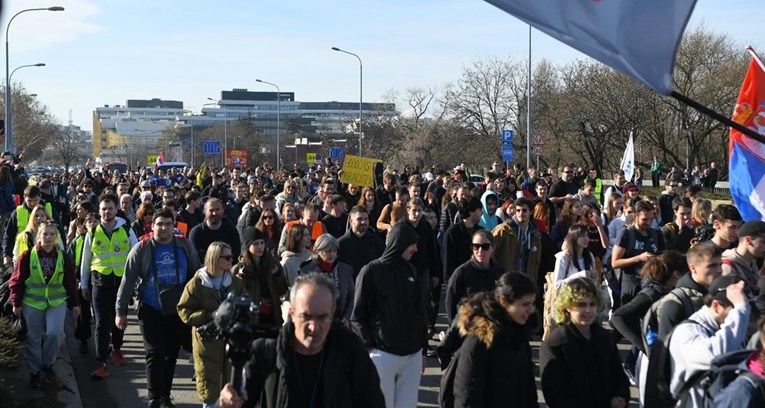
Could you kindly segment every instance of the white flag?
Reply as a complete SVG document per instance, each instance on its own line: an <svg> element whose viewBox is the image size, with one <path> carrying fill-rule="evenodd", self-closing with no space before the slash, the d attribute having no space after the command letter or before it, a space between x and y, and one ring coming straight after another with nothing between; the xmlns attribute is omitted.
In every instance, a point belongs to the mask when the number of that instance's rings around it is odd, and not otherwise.
<svg viewBox="0 0 765 408"><path fill-rule="evenodd" d="M625 173L625 178L627 181L631 181L634 173L635 165L634 147L633 136L633 132L631 132L629 138L623 157L621 162L620 167Z"/></svg>
<svg viewBox="0 0 765 408"><path fill-rule="evenodd" d="M570 46L666 95L673 91L672 76L676 51L687 23L697 0L485 0L497 7Z"/></svg>

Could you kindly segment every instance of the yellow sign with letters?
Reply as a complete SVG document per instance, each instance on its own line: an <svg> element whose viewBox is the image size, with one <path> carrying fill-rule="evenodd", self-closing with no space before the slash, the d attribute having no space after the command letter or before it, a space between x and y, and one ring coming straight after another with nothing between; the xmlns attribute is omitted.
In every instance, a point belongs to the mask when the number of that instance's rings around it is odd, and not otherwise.
<svg viewBox="0 0 765 408"><path fill-rule="evenodd" d="M374 185L374 164L383 162L381 160L372 158L367 158L350 155L346 155L344 159L340 180L342 183L373 187Z"/></svg>
<svg viewBox="0 0 765 408"><path fill-rule="evenodd" d="M147 166L150 167L155 165L158 159L158 155L147 155Z"/></svg>
<svg viewBox="0 0 765 408"><path fill-rule="evenodd" d="M306 161L308 164L312 164L316 162L316 158L317 154L315 153L306 153Z"/></svg>

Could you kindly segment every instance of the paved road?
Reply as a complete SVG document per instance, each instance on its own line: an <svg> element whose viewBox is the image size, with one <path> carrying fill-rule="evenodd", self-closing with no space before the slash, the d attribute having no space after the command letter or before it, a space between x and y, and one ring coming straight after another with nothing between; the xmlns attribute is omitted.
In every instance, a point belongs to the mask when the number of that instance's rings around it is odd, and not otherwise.
<svg viewBox="0 0 765 408"><path fill-rule="evenodd" d="M129 316L129 326L126 332L123 350L129 364L121 367L109 365L110 377L96 381L90 379L89 373L95 368L95 361L92 338L90 346L91 353L85 356L77 354L75 345L70 346L75 373L80 389L84 408L114 408L147 406L148 402L145 377L144 351L137 320L132 310ZM176 406L182 408L199 407L201 404L198 399L192 379L193 366L189 361L189 354L183 351L178 361L172 395ZM438 407L438 395L441 372L436 358L429 358L426 371L421 382L418 407ZM539 342L532 342L533 358L538 367L538 356ZM536 373L537 378L538 398L541 407L545 407L539 383L538 369ZM442 314L439 318L438 330L444 330L446 326L446 317ZM636 389L632 387L633 402L629 406L635 406ZM622 343L619 348L624 352L628 347Z"/></svg>

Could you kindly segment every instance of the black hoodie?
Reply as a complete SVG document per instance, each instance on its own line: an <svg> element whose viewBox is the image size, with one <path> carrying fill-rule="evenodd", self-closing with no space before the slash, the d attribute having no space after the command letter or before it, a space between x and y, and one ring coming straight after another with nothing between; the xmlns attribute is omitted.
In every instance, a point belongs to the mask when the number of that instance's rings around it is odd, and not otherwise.
<svg viewBox="0 0 765 408"><path fill-rule="evenodd" d="M397 223L389 230L387 246L382 256L363 267L356 281L356 289L352 319L352 323L368 349L375 348L381 351L401 356L409 355L419 351L426 352L428 324L427 306L429 301L429 280L427 274L419 274L414 266L402 258L402 254L410 245L418 242L418 234L408 223Z"/></svg>

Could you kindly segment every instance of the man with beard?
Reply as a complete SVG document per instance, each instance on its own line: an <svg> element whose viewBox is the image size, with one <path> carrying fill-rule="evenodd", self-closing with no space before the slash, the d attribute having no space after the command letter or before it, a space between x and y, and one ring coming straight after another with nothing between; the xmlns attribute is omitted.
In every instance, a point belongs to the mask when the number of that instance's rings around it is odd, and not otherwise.
<svg viewBox="0 0 765 408"><path fill-rule="evenodd" d="M226 243L231 247L234 263L239 258L241 247L240 237L234 225L224 219L224 210L221 200L210 197L204 205L204 214L205 218L203 222L192 229L189 233L189 239L198 252L200 259L204 259L207 249L214 241L221 241Z"/></svg>
<svg viewBox="0 0 765 408"><path fill-rule="evenodd" d="M572 198L579 192L579 188L578 184L574 182L574 167L571 165L565 165L560 180L552 185L549 190L549 199L555 204L557 209L561 209L566 198Z"/></svg>
<svg viewBox="0 0 765 408"><path fill-rule="evenodd" d="M371 261L380 257L385 249L385 245L382 239L373 231L369 229L369 217L367 209L365 207L357 205L352 208L349 214L350 227L343 236L338 239L339 248L338 252L338 256L352 265L354 272L354 281L363 267Z"/></svg>
<svg viewBox="0 0 765 408"><path fill-rule="evenodd" d="M507 221L495 227L492 233L496 241L494 257L506 272L516 271L525 273L533 282L537 282L539 267L541 260L541 234L531 220L531 214L533 207L533 202L525 198L519 198L508 208Z"/></svg>
<svg viewBox="0 0 765 408"><path fill-rule="evenodd" d="M100 224L86 234L82 250L80 286L83 298L92 302L96 323L96 357L98 362L96 368L90 376L95 379L106 378L109 374L106 364L107 355L110 355L116 365L126 365L126 360L121 351L124 331L114 325L115 317L115 305L118 291L125 269L125 265L129 251L138 241L133 231L122 218L117 217L118 198L113 194L105 194L100 199L99 206ZM92 301L89 284L92 280Z"/></svg>

